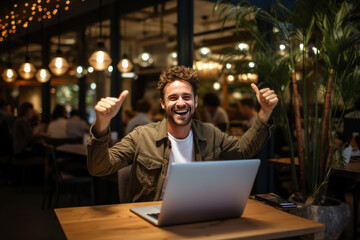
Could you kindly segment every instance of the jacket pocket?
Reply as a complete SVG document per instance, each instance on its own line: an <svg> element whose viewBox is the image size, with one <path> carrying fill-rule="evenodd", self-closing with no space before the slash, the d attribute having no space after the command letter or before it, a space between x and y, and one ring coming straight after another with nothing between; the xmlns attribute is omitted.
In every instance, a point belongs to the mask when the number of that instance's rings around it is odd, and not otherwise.
<svg viewBox="0 0 360 240"><path fill-rule="evenodd" d="M137 160L138 164L136 171L137 181L138 179L139 183L146 187L152 187L156 186L156 184L160 176L162 168L162 162L157 161L159 160L152 159L146 156L139 156Z"/></svg>

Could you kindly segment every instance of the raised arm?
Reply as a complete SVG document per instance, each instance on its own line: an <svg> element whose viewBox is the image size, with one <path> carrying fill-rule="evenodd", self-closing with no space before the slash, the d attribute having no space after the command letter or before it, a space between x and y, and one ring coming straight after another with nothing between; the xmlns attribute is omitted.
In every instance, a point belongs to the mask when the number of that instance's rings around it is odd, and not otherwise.
<svg viewBox="0 0 360 240"><path fill-rule="evenodd" d="M123 102L128 95L130 93L126 90L124 90L120 95L118 98L114 97L109 97L103 98L99 100L95 107L96 117L94 127L94 135L99 138L107 134L108 128L110 124L111 119L116 116L123 103Z"/></svg>
<svg viewBox="0 0 360 240"><path fill-rule="evenodd" d="M258 117L263 121L266 122L268 121L273 110L277 104L278 100L277 96L274 91L268 88L264 88L259 90L257 86L253 83L252 82L251 86L254 91L255 91L257 99L261 107Z"/></svg>

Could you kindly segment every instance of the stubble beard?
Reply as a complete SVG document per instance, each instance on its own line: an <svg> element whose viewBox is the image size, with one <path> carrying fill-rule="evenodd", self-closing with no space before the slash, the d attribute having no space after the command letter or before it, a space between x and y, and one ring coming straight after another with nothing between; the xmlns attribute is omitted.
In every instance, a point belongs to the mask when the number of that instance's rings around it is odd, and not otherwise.
<svg viewBox="0 0 360 240"><path fill-rule="evenodd" d="M185 121L181 120L176 120L173 115L174 111L173 107L170 111L170 113L169 115L167 111L165 111L165 115L168 119L169 120L177 126L186 126L190 123L191 123L192 120L194 116L195 112L196 111L192 112L191 113L192 108L190 107L189 109L190 115ZM165 108L166 110L166 105Z"/></svg>

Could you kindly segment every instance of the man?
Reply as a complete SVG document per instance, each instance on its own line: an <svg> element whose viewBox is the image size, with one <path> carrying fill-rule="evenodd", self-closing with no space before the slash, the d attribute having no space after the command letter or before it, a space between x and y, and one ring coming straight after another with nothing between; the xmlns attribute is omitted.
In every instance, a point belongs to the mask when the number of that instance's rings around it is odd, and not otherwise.
<svg viewBox="0 0 360 240"><path fill-rule="evenodd" d="M229 120L228 115L224 108L223 109L220 105L220 100L216 93L211 92L207 92L204 96L203 100L205 108L204 114L204 121L212 123L213 125L217 127L221 130L225 132L229 127Z"/></svg>
<svg viewBox="0 0 360 240"><path fill-rule="evenodd" d="M66 124L66 133L68 138L75 138L73 139L79 138L83 139L84 134L88 133L89 129L89 125L85 120L81 119L80 113L78 110L74 109L70 112L70 117L67 121Z"/></svg>
<svg viewBox="0 0 360 240"><path fill-rule="evenodd" d="M113 173L126 166L132 164L125 200L130 202L145 201L155 201L161 199L166 187L166 178L173 162L184 162L250 158L260 149L269 136L269 126L267 122L273 109L278 101L277 97L271 89L258 89L256 85L252 85L262 108L259 113L259 117L250 130L239 140L222 132L211 124L203 123L193 119L194 112L198 104L198 97L196 93L199 86L199 81L195 70L181 66L175 66L161 74L158 84L161 106L164 110L166 115L162 121L137 127L130 133L112 147L108 149L109 133L109 125L111 120L118 112L129 92L125 90L120 94L119 98L109 97L101 99L95 106L96 120L90 130L90 138L88 142L88 168L91 175L103 176Z"/></svg>
<svg viewBox="0 0 360 240"><path fill-rule="evenodd" d="M243 130L245 131L250 128L256 119L258 115L258 113L256 109L256 104L253 98L251 97L243 97L238 103L238 105L239 111L242 117L247 120L247 122Z"/></svg>
<svg viewBox="0 0 360 240"><path fill-rule="evenodd" d="M150 116L151 116L151 103L145 99L141 99L137 101L136 108L137 114L132 118L131 118L127 124L124 134L125 135L126 135L132 131L135 127L147 124L153 122Z"/></svg>
<svg viewBox="0 0 360 240"><path fill-rule="evenodd" d="M45 135L45 125L39 124L34 127L31 126L31 122L36 113L35 113L33 105L29 102L24 102L19 108L18 117L15 121L13 129L13 150L15 157L19 158L37 156L41 156L43 153L42 146L40 142L41 137Z"/></svg>

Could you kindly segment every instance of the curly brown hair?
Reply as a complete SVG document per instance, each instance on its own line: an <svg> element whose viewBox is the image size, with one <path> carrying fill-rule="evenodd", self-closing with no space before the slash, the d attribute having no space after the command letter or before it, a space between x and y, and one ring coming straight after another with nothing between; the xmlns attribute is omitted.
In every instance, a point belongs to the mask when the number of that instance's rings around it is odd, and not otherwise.
<svg viewBox="0 0 360 240"><path fill-rule="evenodd" d="M199 81L197 72L193 69L189 67L181 66L175 66L163 72L160 76L160 80L159 80L157 89L159 93L161 98L163 99L164 95L164 89L167 84L179 80L187 82L192 86L194 95L196 95L197 91L199 87Z"/></svg>

